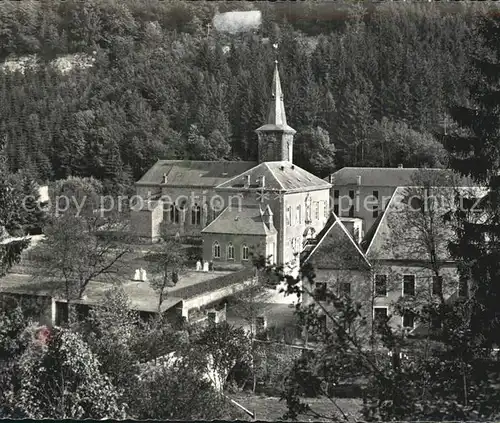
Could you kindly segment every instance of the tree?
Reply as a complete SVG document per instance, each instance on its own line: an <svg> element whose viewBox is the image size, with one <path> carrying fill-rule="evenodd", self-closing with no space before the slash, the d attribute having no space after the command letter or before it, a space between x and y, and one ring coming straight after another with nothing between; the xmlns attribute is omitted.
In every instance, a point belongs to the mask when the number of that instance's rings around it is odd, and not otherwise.
<svg viewBox="0 0 500 423"><path fill-rule="evenodd" d="M178 240L170 238L164 238L164 241L161 246L161 251L157 252L148 253L148 260L152 262L155 270L159 272L159 276L153 276L150 281L150 285L158 293L158 312L161 312L161 307L167 294L166 289L173 286L178 282L179 278L183 271L186 259L186 255L181 243Z"/></svg>
<svg viewBox="0 0 500 423"><path fill-rule="evenodd" d="M500 177L500 144L498 136L500 121L497 77L500 70L500 60L497 37L500 33L500 19L496 16L481 19L477 35L483 45L474 55L474 68L476 75L471 84L471 97L468 102L451 107L451 115L460 127L445 138L445 146L451 154L450 163L451 167L461 174L469 176L477 183L488 188L489 192L483 203L482 221L471 220L471 204L461 204L451 218L454 223L457 239L450 243L452 253L460 264L459 270L463 278L468 281L471 333L481 345L489 349L499 344L500 315L496 304L500 296L500 289L497 282L500 275L500 245L498 236L500 225Z"/></svg>
<svg viewBox="0 0 500 423"><path fill-rule="evenodd" d="M6 159L4 154L3 145L0 144L0 277L4 275L14 264L20 260L22 251L29 246L29 240L21 240L7 241L9 235L6 230L18 227L21 219L19 209L20 198L16 197L16 193L7 172L6 165Z"/></svg>
<svg viewBox="0 0 500 423"><path fill-rule="evenodd" d="M244 320L248 324L250 329L251 349L251 363L253 382L251 391L255 392L257 381L257 352L255 340L257 336L257 321L259 317L263 317L265 306L266 288L263 282L264 272L260 272L258 277L254 277L243 291L236 294L233 299L233 307L236 314Z"/></svg>
<svg viewBox="0 0 500 423"><path fill-rule="evenodd" d="M238 418L239 414L234 412L222 395L214 390L212 384L201 375L193 366L192 360L173 359L164 366L158 366L141 375L137 388L130 405L130 414L138 419L158 419L193 420L191 419L206 420L226 418L229 420Z"/></svg>
<svg viewBox="0 0 500 423"><path fill-rule="evenodd" d="M391 121L384 117L380 122L376 122L372 125L366 148L367 153L362 164L369 166L380 165L388 167L395 167L401 164L408 167L442 167L446 165L447 161L447 157L446 152L442 144L429 133L421 133L411 129L405 122L397 122Z"/></svg>
<svg viewBox="0 0 500 423"><path fill-rule="evenodd" d="M197 336L195 336L194 343L201 355L208 357L206 364L202 367L212 379L212 383L221 390L223 390L227 377L232 368L238 363L248 361L249 357L249 352L253 340L248 338L243 329L233 327L224 321L222 324L209 323L208 327Z"/></svg>
<svg viewBox="0 0 500 423"><path fill-rule="evenodd" d="M50 329L44 328L37 328L33 340L22 356L18 364L18 379L11 396L15 408L21 416L29 418L75 419L90 418L95 419L124 417L124 406L120 401L119 394L108 378L100 372L98 360L79 336L69 331L57 328Z"/></svg>
<svg viewBox="0 0 500 423"><path fill-rule="evenodd" d="M36 276L42 279L51 278L62 282L62 291L67 301L82 298L89 283L99 277L106 277L111 278L118 273L120 265L130 250L127 244L127 236L119 215L115 210L107 214L103 213L101 201L102 197L97 193L102 192L100 183L93 179L68 178L70 179L56 183L55 198L64 199L59 205L59 209L55 207L45 229L45 239L35 248L34 253L40 265Z"/></svg>
<svg viewBox="0 0 500 423"><path fill-rule="evenodd" d="M397 336L389 326L387 320L375 326L379 345L374 349L367 349L352 326L362 325L367 319L363 314L361 304L339 296L332 292L327 292L326 300L299 310L299 315L317 335L317 344L299 359L292 368L282 395L287 402L288 410L287 417L294 418L301 414L334 420L347 417L327 387L340 384L347 379L365 382L363 414L367 420L403 420L417 417L421 419L491 419L500 414L500 397L494 386L498 381L497 365L477 343L471 343L471 333L468 325L463 301L454 303L445 316L447 330L438 344L415 341L409 341ZM285 275L290 293L300 293L302 289L299 283L305 276L309 282L315 280L314 269L306 263L301 269L301 278ZM313 405L303 401L302 396L324 395L332 401L332 415L326 415L315 410ZM326 317L326 322L320 318L320 314Z"/></svg>
<svg viewBox="0 0 500 423"><path fill-rule="evenodd" d="M320 127L313 128L307 127L300 131L294 142L294 163L318 176L324 176L330 174L335 168L335 147L331 142L328 133Z"/></svg>
<svg viewBox="0 0 500 423"><path fill-rule="evenodd" d="M121 286L114 286L106 292L104 297L96 306L91 308L88 317L83 325L84 340L88 343L92 351L99 358L101 371L110 377L112 384L123 389L127 394L130 390L130 386L137 372L137 359L134 349L134 337L141 337L142 335L139 330L139 318L138 313L132 310L129 298Z"/></svg>

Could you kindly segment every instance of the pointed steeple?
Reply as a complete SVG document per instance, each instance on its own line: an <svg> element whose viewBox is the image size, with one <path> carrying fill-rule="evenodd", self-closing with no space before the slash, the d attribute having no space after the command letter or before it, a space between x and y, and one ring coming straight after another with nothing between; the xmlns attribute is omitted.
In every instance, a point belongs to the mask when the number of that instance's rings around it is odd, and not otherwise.
<svg viewBox="0 0 500 423"><path fill-rule="evenodd" d="M256 131L259 137L259 162L270 161L292 161L293 147L293 135L297 132L287 124L283 93L280 78L278 67L278 62L276 59L272 85L272 92L267 121L263 126L259 127Z"/></svg>
<svg viewBox="0 0 500 423"><path fill-rule="evenodd" d="M275 61L275 66L272 85L272 97L269 111L268 115L267 124L273 124L277 126L287 125L285 108L284 107L283 94L280 79L278 67L278 60Z"/></svg>
<svg viewBox="0 0 500 423"><path fill-rule="evenodd" d="M267 122L256 131L271 130L280 130L292 133L297 132L287 124L286 114L285 109L283 91L282 92L280 77L278 67L278 62L276 59L275 64L273 79L272 83L271 98L268 115Z"/></svg>

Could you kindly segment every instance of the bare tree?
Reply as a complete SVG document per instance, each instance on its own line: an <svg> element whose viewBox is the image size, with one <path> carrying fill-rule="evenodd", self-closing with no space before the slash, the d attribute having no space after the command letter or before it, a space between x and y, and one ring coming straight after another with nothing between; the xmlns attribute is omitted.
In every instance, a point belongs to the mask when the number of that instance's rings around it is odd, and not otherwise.
<svg viewBox="0 0 500 423"><path fill-rule="evenodd" d="M180 241L170 238L165 238L161 246L161 250L157 252L151 253L146 257L153 263L153 269L156 275L151 278L150 283L151 287L158 293L158 312L160 312L167 293L166 289L175 285L178 281L181 275L185 270L186 253Z"/></svg>

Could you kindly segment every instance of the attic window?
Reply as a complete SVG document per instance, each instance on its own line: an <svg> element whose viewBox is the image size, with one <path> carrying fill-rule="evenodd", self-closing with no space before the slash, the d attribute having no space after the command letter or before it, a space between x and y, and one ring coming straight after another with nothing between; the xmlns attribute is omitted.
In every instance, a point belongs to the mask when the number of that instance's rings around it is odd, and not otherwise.
<svg viewBox="0 0 500 423"><path fill-rule="evenodd" d="M229 174L227 172L223 172L222 175L222 176L226 176Z"/></svg>

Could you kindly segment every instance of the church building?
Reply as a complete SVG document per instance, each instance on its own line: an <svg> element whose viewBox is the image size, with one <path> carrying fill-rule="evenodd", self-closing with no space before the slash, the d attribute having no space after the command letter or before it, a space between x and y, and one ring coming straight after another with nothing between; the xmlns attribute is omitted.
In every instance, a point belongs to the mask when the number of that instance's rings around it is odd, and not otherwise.
<svg viewBox="0 0 500 423"><path fill-rule="evenodd" d="M293 139L296 131L287 124L284 102L277 62L276 62L272 84L272 93L267 121L256 130L258 138L258 162L244 161L183 161L159 160L136 184L137 201L132 205L131 224L134 235L153 241L159 237L161 224L171 234L202 236L203 241L203 259L208 261L240 264L251 263L252 255L264 255L273 262L280 265L296 265L300 251L326 225L330 212L329 199L331 184L293 164Z"/></svg>

